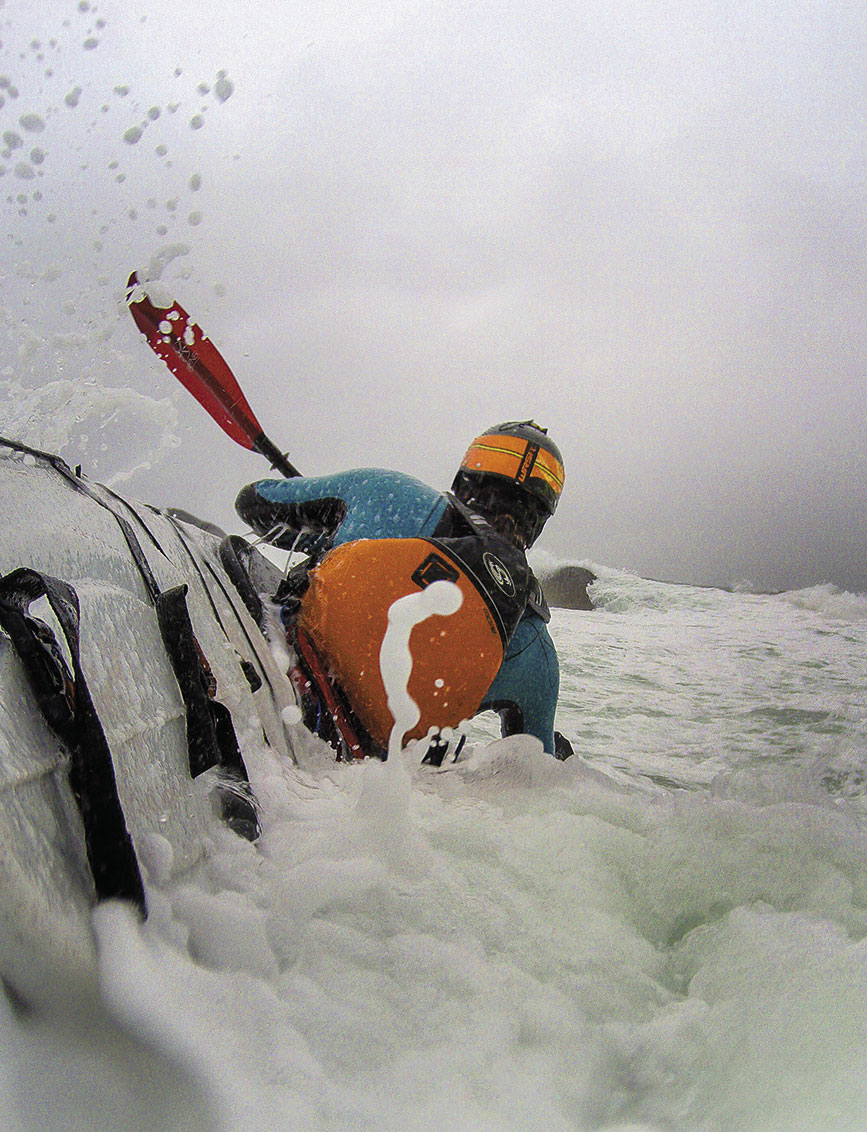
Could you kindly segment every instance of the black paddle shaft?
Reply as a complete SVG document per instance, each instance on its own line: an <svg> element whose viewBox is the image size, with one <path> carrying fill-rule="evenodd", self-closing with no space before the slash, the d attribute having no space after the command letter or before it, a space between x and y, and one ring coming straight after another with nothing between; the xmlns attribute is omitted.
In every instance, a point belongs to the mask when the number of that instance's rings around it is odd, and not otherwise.
<svg viewBox="0 0 867 1132"><path fill-rule="evenodd" d="M285 477L290 478L300 477L302 475L289 460L263 432L253 442L252 448L270 461L271 466L282 473Z"/></svg>

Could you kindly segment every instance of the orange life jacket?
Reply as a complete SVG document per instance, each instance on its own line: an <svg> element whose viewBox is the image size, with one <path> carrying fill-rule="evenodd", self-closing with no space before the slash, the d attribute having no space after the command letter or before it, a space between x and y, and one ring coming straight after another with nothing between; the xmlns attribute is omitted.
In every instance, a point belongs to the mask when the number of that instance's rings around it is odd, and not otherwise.
<svg viewBox="0 0 867 1132"><path fill-rule="evenodd" d="M526 605L530 573L523 558L498 546L499 556L473 540L403 539L360 539L332 548L309 574L310 584L301 602L297 627L306 633L372 739L386 748L393 721L379 667L380 648L386 631L388 611L393 601L443 578L460 588L464 600L458 611L450 616L434 615L414 627L409 642L414 663L407 691L418 704L422 718L406 738L422 738L433 728L454 727L475 714L501 665L505 647ZM460 548L476 546L473 562Z"/></svg>

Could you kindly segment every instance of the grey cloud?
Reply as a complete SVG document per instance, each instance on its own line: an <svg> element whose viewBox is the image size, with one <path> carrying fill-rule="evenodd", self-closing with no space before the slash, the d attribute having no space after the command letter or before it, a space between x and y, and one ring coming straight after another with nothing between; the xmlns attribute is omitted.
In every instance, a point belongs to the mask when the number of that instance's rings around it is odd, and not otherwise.
<svg viewBox="0 0 867 1132"><path fill-rule="evenodd" d="M27 71L13 76L22 93L0 129L17 130L21 113L42 114L41 210L28 198L17 224L18 254L59 265L96 325L111 324L115 369L140 390L167 393L170 381L132 338L114 298L131 267L149 262L162 243L188 242L192 250L167 270L168 281L224 349L271 433L309 471L382 462L446 485L470 434L502 418L533 415L549 425L567 457L567 495L545 539L556 551L675 579L780 587L828 580L864 590L865 312L865 17L856 6L695 3L635 3L351 4L340 6L218 3L204 28L193 0L137 8L103 0L99 47L56 80L55 114L33 99ZM239 481L266 471L216 433L198 408L176 397L183 448L136 481L138 493L201 510L204 502L224 524ZM51 134L61 113L74 143L76 173ZM61 182L68 207L49 231L42 223ZM137 146L123 145L123 133L144 124ZM120 82L130 93L98 110ZM234 86L226 102L213 92L223 79ZM21 308L38 332L33 301ZM177 110L149 118L150 106ZM193 481L188 466L210 470Z"/></svg>

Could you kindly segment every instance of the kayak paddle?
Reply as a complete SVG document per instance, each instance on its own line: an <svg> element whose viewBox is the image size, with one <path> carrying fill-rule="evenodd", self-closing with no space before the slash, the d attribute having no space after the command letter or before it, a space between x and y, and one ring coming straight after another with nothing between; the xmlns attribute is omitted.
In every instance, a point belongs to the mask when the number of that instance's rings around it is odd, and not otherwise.
<svg viewBox="0 0 867 1132"><path fill-rule="evenodd" d="M272 466L288 478L302 475L265 434L250 407L230 368L216 347L176 301L169 307L156 306L148 296L146 288L133 271L127 284L127 302L134 321L152 349L228 435L238 444L267 458Z"/></svg>

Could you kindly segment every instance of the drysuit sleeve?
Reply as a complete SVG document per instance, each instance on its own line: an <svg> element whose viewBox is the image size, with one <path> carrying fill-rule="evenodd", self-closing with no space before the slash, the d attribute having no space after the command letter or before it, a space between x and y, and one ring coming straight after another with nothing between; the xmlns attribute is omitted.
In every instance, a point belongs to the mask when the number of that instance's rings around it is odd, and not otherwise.
<svg viewBox="0 0 867 1132"><path fill-rule="evenodd" d="M401 473L375 468L353 470L320 477L301 477L282 480L261 480L243 488L236 501L236 510L241 518L262 537L280 548L310 553L327 546L362 538L415 537L433 532L448 504L444 496L411 477Z"/></svg>
<svg viewBox="0 0 867 1132"><path fill-rule="evenodd" d="M305 477L278 481L258 481L243 487L235 502L236 513L259 535L280 549L311 553L323 543L333 541L346 515L347 507L346 501L328 492L328 486Z"/></svg>
<svg viewBox="0 0 867 1132"><path fill-rule="evenodd" d="M481 710L493 709L500 713L506 734L519 732L532 735L540 739L546 752L555 754L554 722L559 690L559 663L554 645L543 619L535 613L527 613L520 622L508 645L501 667L484 699Z"/></svg>

